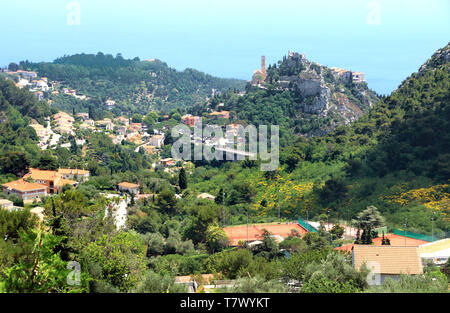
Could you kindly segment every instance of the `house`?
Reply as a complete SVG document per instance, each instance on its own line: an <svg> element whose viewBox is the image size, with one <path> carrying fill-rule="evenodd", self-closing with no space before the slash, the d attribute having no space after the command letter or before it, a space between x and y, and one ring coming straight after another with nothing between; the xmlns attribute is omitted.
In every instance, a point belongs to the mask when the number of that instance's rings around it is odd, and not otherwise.
<svg viewBox="0 0 450 313"><path fill-rule="evenodd" d="M216 112L217 111L210 113L209 116L216 118L220 118L229 119L229 113L230 115L229 111L224 111Z"/></svg>
<svg viewBox="0 0 450 313"><path fill-rule="evenodd" d="M76 116L82 118L82 120L86 121L89 120L89 113L77 113Z"/></svg>
<svg viewBox="0 0 450 313"><path fill-rule="evenodd" d="M41 139L47 136L48 136L48 132L47 128L46 128L42 125L36 123L34 124L30 124L29 126L33 128L35 131L38 137Z"/></svg>
<svg viewBox="0 0 450 313"><path fill-rule="evenodd" d="M121 191L126 192L137 195L139 192L140 185L127 182L122 182L118 184L118 189Z"/></svg>
<svg viewBox="0 0 450 313"><path fill-rule="evenodd" d="M64 179L72 180L85 181L89 179L90 173L88 170L78 169L63 168L59 168L58 170L58 174Z"/></svg>
<svg viewBox="0 0 450 313"><path fill-rule="evenodd" d="M127 132L127 130L125 126L119 126L116 131L116 135L117 134L125 136Z"/></svg>
<svg viewBox="0 0 450 313"><path fill-rule="evenodd" d="M112 109L115 105L116 102L114 100L108 99L105 103L108 108L108 109Z"/></svg>
<svg viewBox="0 0 450 313"><path fill-rule="evenodd" d="M112 131L114 129L114 125L111 120L112 119L107 118L103 118L105 119L97 121L94 123L99 127L103 128L107 131Z"/></svg>
<svg viewBox="0 0 450 313"><path fill-rule="evenodd" d="M253 242L261 240L264 229L272 233L274 237L277 241L281 241L291 235L293 231L295 231L302 236L308 232L304 227L297 223L271 223L269 224L255 224L243 225L224 227L223 229L227 235L230 240L229 246L238 246L240 242Z"/></svg>
<svg viewBox="0 0 450 313"><path fill-rule="evenodd" d="M76 186L79 182L72 180L63 178L62 174L56 171L35 169L36 168L30 168L28 173L23 176L24 179L29 178L33 179L37 183L43 185L47 188L47 194L52 194L61 192L62 188L66 185Z"/></svg>
<svg viewBox="0 0 450 313"><path fill-rule="evenodd" d="M36 215L41 222L43 221L45 216L44 213L44 208L42 207L35 207L30 210L30 212L35 215Z"/></svg>
<svg viewBox="0 0 450 313"><path fill-rule="evenodd" d="M142 138L140 134L138 133L132 133L127 136L127 141L131 142L138 145L142 144Z"/></svg>
<svg viewBox="0 0 450 313"><path fill-rule="evenodd" d="M117 123L127 126L129 125L129 119L126 117L124 116L120 116L116 118L113 120Z"/></svg>
<svg viewBox="0 0 450 313"><path fill-rule="evenodd" d="M160 148L164 143L164 139L165 139L164 135L154 135L149 139L148 143L152 146L154 146Z"/></svg>
<svg viewBox="0 0 450 313"><path fill-rule="evenodd" d="M192 116L191 114L187 114L187 115L182 116L182 119L183 123L191 127L192 127L201 120L201 117L197 116Z"/></svg>
<svg viewBox="0 0 450 313"><path fill-rule="evenodd" d="M134 132L138 132L142 131L142 123L131 123L128 128L130 130Z"/></svg>
<svg viewBox="0 0 450 313"><path fill-rule="evenodd" d="M381 246L367 245L355 245L352 250L352 264L358 272L364 264L370 270L369 285L382 285L386 278L398 279L401 274L414 275L418 275L423 274L423 268L419 253L418 247L404 246L393 246L385 245Z"/></svg>
<svg viewBox="0 0 450 313"><path fill-rule="evenodd" d="M53 115L54 120L57 121L65 121L73 123L75 121L73 117L67 113L62 111L59 112Z"/></svg>
<svg viewBox="0 0 450 313"><path fill-rule="evenodd" d="M352 74L352 78L354 83L361 83L365 82L365 78L364 73L360 72L353 72Z"/></svg>
<svg viewBox="0 0 450 313"><path fill-rule="evenodd" d="M8 210L14 206L12 201L5 199L0 199L0 205L1 209L3 209Z"/></svg>
<svg viewBox="0 0 450 313"><path fill-rule="evenodd" d="M445 239L439 240L421 245L419 247L419 255L423 262L427 262L431 261L433 263L437 265L441 265L445 264L450 257L450 237Z"/></svg>
<svg viewBox="0 0 450 313"><path fill-rule="evenodd" d="M160 164L164 165L165 166L174 166L176 164L175 160L174 160L171 158L165 158L167 159L162 159L160 160Z"/></svg>
<svg viewBox="0 0 450 313"><path fill-rule="evenodd" d="M49 89L47 82L43 80L38 80L36 83L36 88L37 88L43 91L47 92Z"/></svg>
<svg viewBox="0 0 450 313"><path fill-rule="evenodd" d="M147 145L142 146L144 150L146 153L152 155L150 154L155 154L156 152L156 146L150 145L147 144Z"/></svg>
<svg viewBox="0 0 450 313"><path fill-rule="evenodd" d="M197 198L198 199L207 199L213 201L215 200L215 197L212 195L208 193L202 193L198 195Z"/></svg>
<svg viewBox="0 0 450 313"><path fill-rule="evenodd" d="M3 193L7 195L14 194L21 198L26 202L39 201L42 196L47 196L47 188L44 184L34 183L28 182L22 179L2 184L3 189Z"/></svg>
<svg viewBox="0 0 450 313"><path fill-rule="evenodd" d="M34 91L33 93L36 97L38 100L39 101L43 101L44 99L44 95L42 91Z"/></svg>

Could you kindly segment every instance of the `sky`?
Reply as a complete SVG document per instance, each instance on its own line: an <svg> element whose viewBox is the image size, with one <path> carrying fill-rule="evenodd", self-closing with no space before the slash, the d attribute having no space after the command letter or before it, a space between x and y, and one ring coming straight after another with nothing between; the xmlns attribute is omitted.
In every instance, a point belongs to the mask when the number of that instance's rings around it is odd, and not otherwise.
<svg viewBox="0 0 450 313"><path fill-rule="evenodd" d="M193 68L215 76L250 80L254 70L260 67L261 55L265 55L268 63L274 64L290 51L304 53L309 60L328 66L364 72L370 88L381 94L390 94L407 77L414 72L438 49L450 42L450 0L444 0L272 0L139 0L18 0L10 1L2 0L0 6L1 17L0 66L23 60L36 61L52 61L58 57L78 53L121 53L126 58L159 59L178 70Z"/></svg>

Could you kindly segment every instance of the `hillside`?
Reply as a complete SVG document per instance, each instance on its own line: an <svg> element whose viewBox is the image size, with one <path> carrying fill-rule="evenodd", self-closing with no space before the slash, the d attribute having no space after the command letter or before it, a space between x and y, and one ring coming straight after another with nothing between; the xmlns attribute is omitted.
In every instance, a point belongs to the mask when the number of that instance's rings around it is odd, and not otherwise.
<svg viewBox="0 0 450 313"><path fill-rule="evenodd" d="M248 205L243 202L229 209L235 223L244 221L244 208L248 207L254 219L270 218L276 219L278 207L283 217L294 219L300 216L306 217L308 210L310 218L329 212L331 219L351 220L359 212L369 205L375 205L386 218L388 227L402 227L407 219L408 230L431 234L432 225L431 218L435 214L435 232L450 232L450 190L448 182L450 175L449 161L450 157L450 106L449 45L438 51L415 73L406 79L396 91L370 108L368 113L349 125L339 126L325 136L306 139L301 136L292 137L285 141L280 156L281 167L278 172L282 180L273 179L278 175L259 172L258 164L243 163L242 167L230 166L217 169L213 168L196 178L197 188L215 195L223 188L231 201L242 190L250 189L251 199ZM233 104L236 109L240 105L269 104L271 97L282 97L278 94L270 95L265 89L250 92L241 98L254 102L238 100ZM255 121L257 117L266 117L269 122L277 124L276 114L282 114L282 106L248 115L247 122ZM280 124L291 125L282 117ZM229 177L238 184L230 184ZM281 200L278 190L282 191Z"/></svg>
<svg viewBox="0 0 450 313"><path fill-rule="evenodd" d="M209 104L214 109L223 102L223 109L235 112L237 118L253 124L278 124L286 134L300 134L307 137L324 135L340 125L347 125L359 118L379 101L375 92L369 89L363 78L358 79L341 75L345 72L349 73L357 73L340 69L332 69L310 61L303 55L291 52L276 64L269 65L266 78L257 76L262 75L260 71L256 71L251 84L249 83L246 88L246 94L229 93L211 100Z"/></svg>
<svg viewBox="0 0 450 313"><path fill-rule="evenodd" d="M116 102L113 112L119 114L123 112L144 114L151 110L160 110L168 112L173 108L190 106L204 102L207 98L218 92L224 92L230 89L243 89L245 82L240 80L217 78L189 68L181 72L171 68L165 63L157 59L142 61L137 58L130 60L125 59L119 54L115 57L100 52L96 55L82 54L61 57L50 63L21 63L21 68L36 71L40 77L47 77L50 81L58 82L60 87L76 90L77 94L87 95L88 100L78 100L66 95L50 95L56 107L71 112L73 107L78 111L85 111L90 104L94 105L97 109L101 108L106 109L105 102L109 98Z"/></svg>

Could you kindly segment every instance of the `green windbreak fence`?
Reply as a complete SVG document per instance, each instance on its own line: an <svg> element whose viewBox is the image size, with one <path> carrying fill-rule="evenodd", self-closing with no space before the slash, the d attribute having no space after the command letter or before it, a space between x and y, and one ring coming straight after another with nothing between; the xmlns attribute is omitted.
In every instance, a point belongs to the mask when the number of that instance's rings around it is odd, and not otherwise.
<svg viewBox="0 0 450 313"><path fill-rule="evenodd" d="M388 232L387 229L387 226L383 226L385 227L380 227L373 230L379 235L377 236L382 236L384 232L385 236Z"/></svg>
<svg viewBox="0 0 450 313"><path fill-rule="evenodd" d="M414 233L412 232L406 231L399 229L394 229L394 234L404 236L411 238L427 241L431 242L433 241L432 236ZM437 238L435 237L434 239L436 240Z"/></svg>
<svg viewBox="0 0 450 313"><path fill-rule="evenodd" d="M300 225L308 231L311 232L317 232L317 229L312 226L304 221L303 221L300 217L298 221Z"/></svg>

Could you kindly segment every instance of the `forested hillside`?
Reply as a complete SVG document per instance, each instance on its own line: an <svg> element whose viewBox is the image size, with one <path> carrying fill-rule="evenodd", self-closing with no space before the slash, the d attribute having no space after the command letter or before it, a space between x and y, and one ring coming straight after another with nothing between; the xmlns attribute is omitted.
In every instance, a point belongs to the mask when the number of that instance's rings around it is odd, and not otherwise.
<svg viewBox="0 0 450 313"><path fill-rule="evenodd" d="M420 71L408 77L394 93L377 104L365 115L349 126L341 126L323 137L314 137L308 140L298 136L294 139L285 140L281 155L281 171L275 175L260 174L257 164L249 165L248 161L242 168L233 167L222 174L222 169L211 169L203 175L211 180L199 178L198 185L216 195L221 187L227 185L227 177L233 177L233 181L240 182L227 189L229 195L233 195L235 190L250 188L252 197L249 201L253 216L276 216L279 205L283 215L290 218L305 217L308 210L310 217L329 212L331 217L350 221L356 213L371 205L378 207L391 227L402 227L407 218L408 229L431 234L431 217L436 211L438 229L449 232L450 206L449 168L450 134L449 124L450 110L449 45L435 54ZM251 106L259 117L266 112L282 115L282 109L277 107L264 111L252 102L238 99L237 103ZM259 103L270 102L266 91L258 91L250 95L260 98ZM275 124L278 119L269 117L264 121ZM250 116L247 121L254 122L256 117ZM280 187L283 192L281 198L277 192ZM274 179L279 173L281 180ZM232 216L238 219L234 210ZM287 120L283 118L280 124Z"/></svg>
<svg viewBox="0 0 450 313"><path fill-rule="evenodd" d="M144 114L151 110L159 110L168 111L173 108L190 106L202 103L215 92L224 92L230 89L243 89L245 82L241 80L217 78L189 68L181 72L169 67L165 63L157 59L141 61L137 57L131 60L125 59L119 54L115 57L100 52L96 55L82 54L61 57L50 63L37 63L21 62L21 68L37 71L39 76L48 78L52 81L60 82L62 86L76 90L78 94L86 95L90 99L85 101L62 95L52 96L55 106L70 112L74 106L78 111L82 110L86 111L89 104L102 107L107 99L115 100L117 104L114 110L119 112Z"/></svg>

